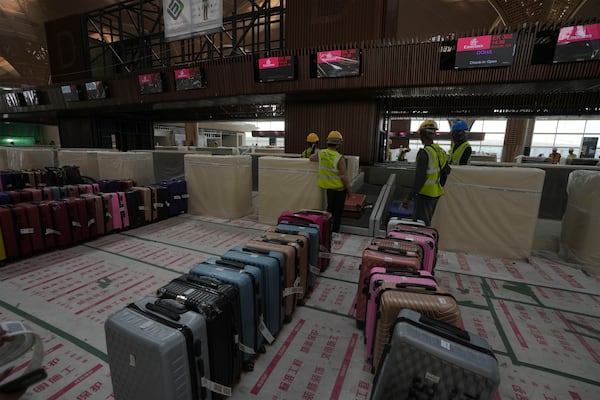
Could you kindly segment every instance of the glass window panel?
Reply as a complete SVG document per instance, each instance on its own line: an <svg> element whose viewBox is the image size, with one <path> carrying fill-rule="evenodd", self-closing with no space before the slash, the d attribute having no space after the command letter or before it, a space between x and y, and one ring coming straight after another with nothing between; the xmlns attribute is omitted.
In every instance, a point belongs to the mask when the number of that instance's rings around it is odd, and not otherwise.
<svg viewBox="0 0 600 400"><path fill-rule="evenodd" d="M584 131L586 123L586 120L559 120L558 123L556 133L580 133Z"/></svg>
<svg viewBox="0 0 600 400"><path fill-rule="evenodd" d="M600 134L600 120L587 120L587 123L585 127L585 131L584 131L586 134L591 133L596 133Z"/></svg>
<svg viewBox="0 0 600 400"><path fill-rule="evenodd" d="M483 120L476 120L473 124L471 128L471 132L483 132Z"/></svg>
<svg viewBox="0 0 600 400"><path fill-rule="evenodd" d="M552 149L549 147L532 147L531 149L530 156L535 157L537 156L546 157L551 153Z"/></svg>
<svg viewBox="0 0 600 400"><path fill-rule="evenodd" d="M492 120L484 120L483 123L483 127L482 131L486 133L501 133L499 132L505 133L506 129L507 120L499 120L496 119Z"/></svg>
<svg viewBox="0 0 600 400"><path fill-rule="evenodd" d="M534 134L539 133L555 133L556 131L557 126L558 122L557 120L536 120L535 123L533 132Z"/></svg>
<svg viewBox="0 0 600 400"><path fill-rule="evenodd" d="M538 146L541 147L547 147L551 148L554 144L554 140L556 135L554 133L552 134L534 134L532 138L532 147Z"/></svg>
<svg viewBox="0 0 600 400"><path fill-rule="evenodd" d="M486 132L484 139L481 143L482 147L483 146L499 145L502 146L504 142L505 133L488 133Z"/></svg>
<svg viewBox="0 0 600 400"><path fill-rule="evenodd" d="M555 141L555 146L561 150L578 147L581 143L583 135L581 134L557 134Z"/></svg>
<svg viewBox="0 0 600 400"><path fill-rule="evenodd" d="M481 146L480 150L478 150L477 154L495 154L498 161L501 159L502 151L502 146Z"/></svg>

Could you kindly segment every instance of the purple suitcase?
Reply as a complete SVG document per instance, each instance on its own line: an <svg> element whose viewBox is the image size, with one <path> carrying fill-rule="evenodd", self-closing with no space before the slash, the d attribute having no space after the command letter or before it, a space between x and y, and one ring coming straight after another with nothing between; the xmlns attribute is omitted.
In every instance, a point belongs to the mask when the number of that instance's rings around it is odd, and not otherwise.
<svg viewBox="0 0 600 400"><path fill-rule="evenodd" d="M368 282L368 286L365 287L367 294L366 319L365 324L365 336L367 353L367 357L371 360L373 348L373 342L375 335L377 304L376 302L378 290L382 281L396 283L400 285L405 284L411 284L426 285L438 288L437 280L427 271L423 271L387 269L383 267L373 267Z"/></svg>

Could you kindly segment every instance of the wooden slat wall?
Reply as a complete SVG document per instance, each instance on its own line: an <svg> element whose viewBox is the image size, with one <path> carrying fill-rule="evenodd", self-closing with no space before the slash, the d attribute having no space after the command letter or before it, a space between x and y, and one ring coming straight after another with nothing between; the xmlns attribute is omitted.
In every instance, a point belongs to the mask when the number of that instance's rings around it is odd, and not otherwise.
<svg viewBox="0 0 600 400"><path fill-rule="evenodd" d="M378 120L379 110L376 102L361 101L349 102L328 102L307 101L303 102L287 102L285 123L286 131L285 151L289 153L301 153L306 147L306 135L312 131L319 135L321 148L326 147L326 137L331 130L337 130L341 132L344 140L340 150L342 154L359 156L361 163L371 163L375 161L375 145L378 132Z"/></svg>

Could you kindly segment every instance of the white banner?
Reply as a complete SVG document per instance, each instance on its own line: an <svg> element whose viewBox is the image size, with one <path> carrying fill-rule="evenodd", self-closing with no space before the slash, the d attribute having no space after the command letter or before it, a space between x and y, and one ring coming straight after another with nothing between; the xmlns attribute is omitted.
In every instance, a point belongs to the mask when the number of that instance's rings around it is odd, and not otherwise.
<svg viewBox="0 0 600 400"><path fill-rule="evenodd" d="M222 0L163 0L163 11L165 38L168 40L177 40L209 33L221 30L223 26L223 19Z"/></svg>

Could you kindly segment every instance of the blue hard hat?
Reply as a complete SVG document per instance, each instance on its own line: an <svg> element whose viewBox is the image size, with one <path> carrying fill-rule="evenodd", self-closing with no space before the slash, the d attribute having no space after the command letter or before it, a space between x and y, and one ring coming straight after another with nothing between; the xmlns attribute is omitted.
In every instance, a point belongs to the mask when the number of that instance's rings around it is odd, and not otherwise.
<svg viewBox="0 0 600 400"><path fill-rule="evenodd" d="M451 128L451 132L460 131L467 131L470 129L469 128L466 122L462 120L458 119L460 120L457 120L453 123Z"/></svg>

